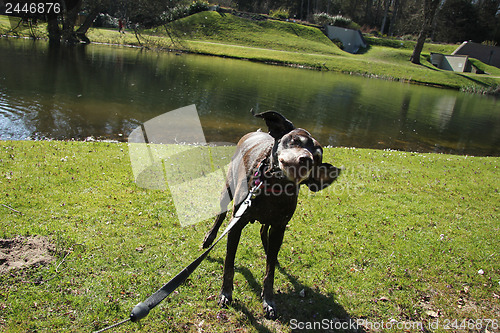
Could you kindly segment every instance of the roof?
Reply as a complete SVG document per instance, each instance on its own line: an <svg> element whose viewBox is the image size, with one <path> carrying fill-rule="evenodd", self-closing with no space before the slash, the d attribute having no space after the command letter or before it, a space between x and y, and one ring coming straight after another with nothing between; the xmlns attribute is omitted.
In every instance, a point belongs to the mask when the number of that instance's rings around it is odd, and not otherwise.
<svg viewBox="0 0 500 333"><path fill-rule="evenodd" d="M478 59L484 63L490 65L500 68L500 47L485 45L468 41L461 44L451 55L466 55L472 58Z"/></svg>

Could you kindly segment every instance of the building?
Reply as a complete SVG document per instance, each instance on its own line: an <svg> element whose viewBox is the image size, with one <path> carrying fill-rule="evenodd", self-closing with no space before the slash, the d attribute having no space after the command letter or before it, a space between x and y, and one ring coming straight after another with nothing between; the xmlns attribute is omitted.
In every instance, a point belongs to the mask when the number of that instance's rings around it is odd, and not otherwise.
<svg viewBox="0 0 500 333"><path fill-rule="evenodd" d="M471 72L476 73L477 71L475 67L470 63L468 56L460 55L446 55L438 53L431 53L431 61L432 65L444 70L448 70L458 72Z"/></svg>
<svg viewBox="0 0 500 333"><path fill-rule="evenodd" d="M486 64L500 68L500 47L479 44L468 41L461 44L451 55L464 55L473 58L477 59Z"/></svg>
<svg viewBox="0 0 500 333"><path fill-rule="evenodd" d="M338 27L336 26L326 25L325 30L327 35L329 39L334 40L340 40L343 45L343 50L350 53L357 53L361 47L366 49L367 45L360 31L356 30Z"/></svg>

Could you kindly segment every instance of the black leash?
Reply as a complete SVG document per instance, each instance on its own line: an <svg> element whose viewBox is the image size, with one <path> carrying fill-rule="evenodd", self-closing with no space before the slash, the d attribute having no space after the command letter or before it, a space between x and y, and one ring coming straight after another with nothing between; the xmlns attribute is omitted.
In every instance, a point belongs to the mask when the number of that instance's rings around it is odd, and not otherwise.
<svg viewBox="0 0 500 333"><path fill-rule="evenodd" d="M201 263L212 249L236 224L245 212L251 205L251 201L263 183L258 183L250 191L248 195L241 205L229 224L219 238L202 254L173 278L143 302L136 305L132 310L129 318L100 330L93 333L103 332L121 325L129 321L137 322L148 315L150 311L181 285Z"/></svg>

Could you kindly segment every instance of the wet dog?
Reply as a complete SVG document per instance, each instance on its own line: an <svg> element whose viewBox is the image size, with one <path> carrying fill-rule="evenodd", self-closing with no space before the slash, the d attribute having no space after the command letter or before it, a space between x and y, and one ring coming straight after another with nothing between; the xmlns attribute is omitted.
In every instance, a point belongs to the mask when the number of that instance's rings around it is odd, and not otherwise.
<svg viewBox="0 0 500 333"><path fill-rule="evenodd" d="M249 223L258 221L262 224L260 232L262 242L266 255L266 271L262 292L264 312L267 318L275 319L277 314L273 296L273 288L275 267L287 224L294 214L300 185L305 185L314 192L324 189L338 177L340 170L330 164L322 162L323 151L321 146L305 129L297 128L281 114L273 111L269 111L253 115L265 120L269 133L258 131L247 134L240 139L228 170L226 184L221 197L221 212L216 218L215 223L204 239L203 247L207 248L212 244L225 217L228 204L233 200L233 214L237 211L243 200L247 197L250 188L260 184L259 190L251 201L251 205L243 214L237 223L228 234L227 251L224 266L222 289L218 301L220 306L227 306L232 300L235 255L240 238L242 229Z"/></svg>

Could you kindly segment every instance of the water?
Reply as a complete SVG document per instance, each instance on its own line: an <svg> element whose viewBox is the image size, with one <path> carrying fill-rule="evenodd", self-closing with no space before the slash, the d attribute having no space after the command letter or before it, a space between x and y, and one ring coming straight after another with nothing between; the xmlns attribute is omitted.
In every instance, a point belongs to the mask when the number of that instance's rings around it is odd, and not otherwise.
<svg viewBox="0 0 500 333"><path fill-rule="evenodd" d="M260 112L271 109L281 112L298 127L306 128L324 145L477 155L500 155L500 109L498 101L491 97L464 94L456 91L301 69L273 66L245 61L195 55L160 53L131 48L94 45L71 48L50 48L47 43L26 40L0 39L0 139L11 140L47 138L80 140L90 136L103 139L126 140L129 133L143 122L169 111L191 104L196 104L207 141L236 142L243 134L264 126L263 120L251 118L250 109Z"/></svg>

